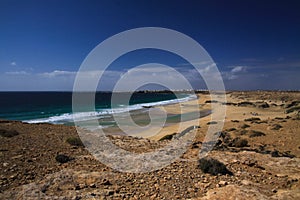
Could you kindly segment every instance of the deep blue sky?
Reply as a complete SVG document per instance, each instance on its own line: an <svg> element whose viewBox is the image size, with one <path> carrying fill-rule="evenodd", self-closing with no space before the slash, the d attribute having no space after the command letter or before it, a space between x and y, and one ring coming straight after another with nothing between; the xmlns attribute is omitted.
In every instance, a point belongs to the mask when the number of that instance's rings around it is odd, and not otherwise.
<svg viewBox="0 0 300 200"><path fill-rule="evenodd" d="M224 0L214 1L182 1L166 0L144 1L115 0L103 1L31 0L0 0L0 90L71 90L75 73L86 56L94 47L107 38L122 31L140 27L163 27L179 31L193 38L203 46L214 60L222 74L227 89L300 89L300 1L243 0L231 1ZM157 51L144 51L133 54L116 61L114 70L121 72L135 65L152 61L160 62L178 66L182 64L180 59L166 53Z"/></svg>

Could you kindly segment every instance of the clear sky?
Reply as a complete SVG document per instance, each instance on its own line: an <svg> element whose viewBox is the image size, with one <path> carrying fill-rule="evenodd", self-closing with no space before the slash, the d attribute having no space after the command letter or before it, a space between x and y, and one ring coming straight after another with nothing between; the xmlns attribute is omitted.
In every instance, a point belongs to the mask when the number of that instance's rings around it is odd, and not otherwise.
<svg viewBox="0 0 300 200"><path fill-rule="evenodd" d="M110 0L104 1L80 0L0 0L0 91L47 90L72 90L74 77L82 62L89 52L102 41L115 34L129 29L141 27L163 27L179 31L193 38L204 47L216 63L223 76L226 89L250 90L257 89L271 89L300 90L300 1L296 0L277 1L265 0L217 0L198 1L158 0L149 1L139 0ZM117 79L120 75L136 65L151 62L156 62L184 68L185 64L175 56L167 53L153 50L137 52L121 58L114 63L111 69L111 76L100 89L105 90L110 88L110 81Z"/></svg>

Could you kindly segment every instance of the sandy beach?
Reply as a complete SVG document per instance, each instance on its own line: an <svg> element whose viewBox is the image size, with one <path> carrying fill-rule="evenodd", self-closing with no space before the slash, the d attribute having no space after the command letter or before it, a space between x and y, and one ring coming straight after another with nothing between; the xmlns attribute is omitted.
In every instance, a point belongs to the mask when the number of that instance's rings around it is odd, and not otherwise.
<svg viewBox="0 0 300 200"><path fill-rule="evenodd" d="M287 116L282 110L280 106L283 102L279 99L268 100L268 104L274 104L266 109L259 107L259 105L267 100L263 97L257 97L248 101L247 97L243 97L243 91L239 97L235 92L233 96L230 92L226 96L226 101L229 103L226 107L225 124L225 128L234 120L244 121L245 119L253 117L258 117L262 120L266 120L274 118L283 118ZM191 112L195 110L203 111L206 110L208 111L212 109L211 107L211 103L206 103L212 100L210 94L197 94L198 99L185 102L181 104L174 104L158 107L168 113L176 114L180 114ZM204 116L200 116L200 118L188 121L182 122L180 129L178 124L170 125L163 127L161 131L158 134L154 135L151 134L151 130L144 132L137 136L145 137L154 140L158 140L168 134L173 133L180 132L188 127L193 126L198 126L202 127L201 130L207 128L207 123L211 122L211 115L207 114ZM244 102L250 102L254 105L238 106L233 106L232 103L235 104L241 103ZM224 102L218 102L219 105ZM299 98L296 95L295 99ZM256 103L258 106L255 106ZM184 107L184 109L181 108Z"/></svg>

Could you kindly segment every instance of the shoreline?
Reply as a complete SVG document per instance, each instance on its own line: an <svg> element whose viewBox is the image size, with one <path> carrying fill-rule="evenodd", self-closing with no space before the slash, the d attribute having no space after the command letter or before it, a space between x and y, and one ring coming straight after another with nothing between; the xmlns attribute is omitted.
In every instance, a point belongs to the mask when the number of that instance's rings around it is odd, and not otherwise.
<svg viewBox="0 0 300 200"><path fill-rule="evenodd" d="M145 109L159 106L164 105L168 105L175 104L179 102L185 102L190 100L196 98L194 95L187 93L182 93L180 94L185 96L182 96L184 97L165 100L155 101L150 102L138 103L130 105L123 107L120 103L119 107L113 108L100 108L87 112L73 113L71 109L70 112L66 112L58 113L55 115L53 115L43 118L21 119L20 121L34 124L35 123L40 123L61 124L70 125L74 124L73 119L76 118L79 120L88 121L88 120L101 119L101 118L107 116L105 115L117 114L121 114L127 111L132 112L130 111L135 112L140 110L142 111ZM167 93L164 91L157 93L160 94L171 94L169 93L171 92ZM138 94L142 92L137 92L134 94ZM107 92L102 93L107 95ZM152 91L151 94L154 93ZM119 93L122 94L124 93Z"/></svg>
<svg viewBox="0 0 300 200"><path fill-rule="evenodd" d="M181 113L179 104L186 108L184 113L191 112L196 108L201 110L199 111L204 113L202 116L200 113L200 118L181 122L182 126L179 130L178 123L166 123L159 133L155 134L151 134L151 129L134 135L132 136L147 138L155 140L158 140L166 135L180 132L190 126L199 126L207 130L207 124L211 121L209 113L211 109L210 94L206 91L198 91L196 99L192 99L190 100L177 103L172 103L160 105L155 105L148 108L143 107L142 109L133 110L132 112L144 111L148 109L155 108L163 110L170 114L176 115ZM239 98L232 98L231 95L233 93L248 94L255 93L278 93L299 94L300 92L296 91L245 91L243 92L229 91L226 92L227 102L227 108L231 107L226 114L226 118L230 118L230 119L234 117L243 120L247 118L256 116L250 113L260 113L259 117L265 120L274 116L284 117L286 113L278 113L278 109L274 107L268 112L263 112L265 111L252 106L230 106L234 101L236 105L239 102L243 102L243 99ZM109 135L127 135L116 129L108 130L113 127L103 128ZM59 124L44 122L30 123L26 121L20 121L20 122L24 123L33 124L37 124L62 125L72 127L76 124ZM280 99L271 103L276 103L280 106ZM264 99L257 99L256 102L265 101ZM18 121L20 120L7 120L10 121ZM190 97L185 97L182 99L189 98ZM153 102L156 103L161 103L159 102ZM5 121L7 119L2 119Z"/></svg>

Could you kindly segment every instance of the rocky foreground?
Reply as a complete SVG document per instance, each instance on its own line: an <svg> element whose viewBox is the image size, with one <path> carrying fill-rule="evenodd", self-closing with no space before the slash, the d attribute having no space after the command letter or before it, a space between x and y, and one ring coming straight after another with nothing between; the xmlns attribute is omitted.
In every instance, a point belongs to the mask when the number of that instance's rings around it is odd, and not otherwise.
<svg viewBox="0 0 300 200"><path fill-rule="evenodd" d="M208 157L199 161L198 156L209 123L198 128L196 138L186 153L174 163L162 169L147 173L123 173L113 170L94 159L82 145L74 128L61 125L39 124L30 124L4 120L0 121L0 199L300 199L300 93L294 92L234 92L228 94L227 108L228 112L224 128L213 151L209 153ZM137 153L148 152L164 146L172 137L166 137L162 140L158 141L127 136L109 136L112 141L122 148ZM210 103L223 103L221 102L206 102Z"/></svg>

